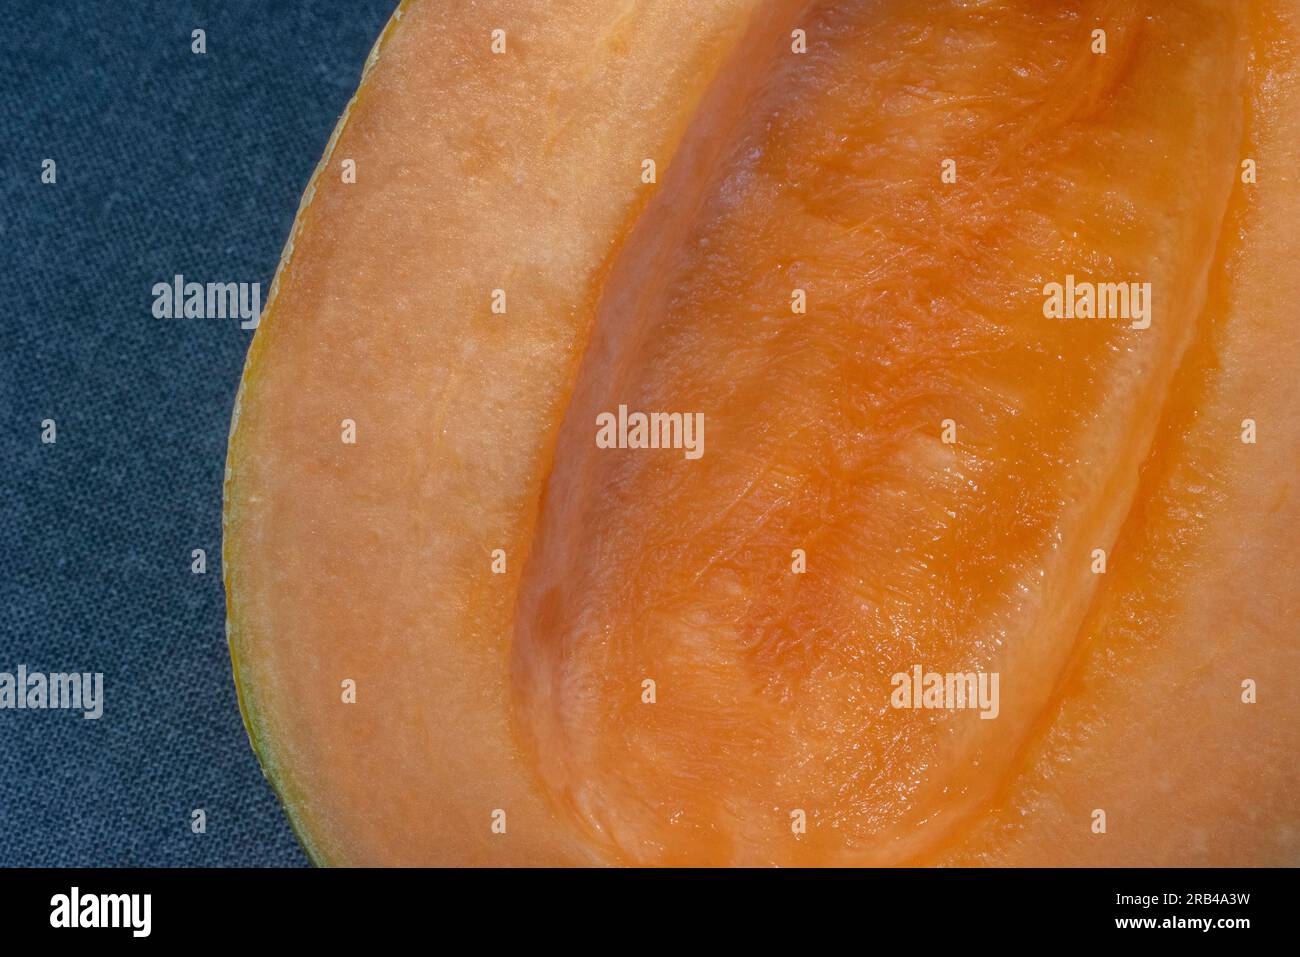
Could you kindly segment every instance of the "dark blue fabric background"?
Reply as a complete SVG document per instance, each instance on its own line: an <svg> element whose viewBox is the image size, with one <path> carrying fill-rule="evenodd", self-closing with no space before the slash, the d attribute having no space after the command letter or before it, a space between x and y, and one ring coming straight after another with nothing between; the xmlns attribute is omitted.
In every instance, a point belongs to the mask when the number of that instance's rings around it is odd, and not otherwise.
<svg viewBox="0 0 1300 957"><path fill-rule="evenodd" d="M251 333L232 320L154 319L151 286L180 272L192 280L262 282L264 299L302 192L396 0L175 2L5 0L0 6L0 248L2 519L0 526L0 670L97 671L105 674L105 715L97 722L67 711L0 711L0 865L302 865L307 862L254 758L239 717L225 640L220 558L221 489L231 406ZM206 835L191 834L189 813L200 806L208 815ZM189 37L196 26L207 30L207 55L193 55ZM190 551L207 550L208 574L190 574ZM41 161L57 161L58 185L40 184ZM40 422L57 420L57 444L40 444Z"/></svg>

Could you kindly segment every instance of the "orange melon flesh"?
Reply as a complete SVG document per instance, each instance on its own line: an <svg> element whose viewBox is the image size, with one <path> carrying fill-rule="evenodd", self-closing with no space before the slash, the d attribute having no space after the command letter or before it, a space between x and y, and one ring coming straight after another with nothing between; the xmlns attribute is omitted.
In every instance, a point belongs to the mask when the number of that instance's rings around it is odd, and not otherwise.
<svg viewBox="0 0 1300 957"><path fill-rule="evenodd" d="M1294 4L1257 4L1252 7L1247 136L1241 153L1269 172L1257 187L1236 191L1197 340L1179 373L1133 510L1121 534L1104 587L1076 641L1076 657L1028 744L993 800L971 827L918 863L1048 866L1065 861L1124 866L1295 865L1300 859L1300 646L1297 641L1300 502L1296 494L1300 425L1294 414L1294 370L1300 347L1296 222L1300 222L1300 79L1295 75L1294 38L1300 34L1300 12ZM1105 837L1077 825L1097 808L1110 809ZM1240 442L1241 421L1250 417L1262 431L1255 446ZM1243 705L1241 683L1250 678L1259 684L1258 705Z"/></svg>
<svg viewBox="0 0 1300 957"><path fill-rule="evenodd" d="M557 828L508 727L508 654L513 595L544 473L546 444L585 341L600 280L613 250L648 195L639 178L644 157L668 164L703 94L745 37L756 2L724 0L695 9L688 36L680 28L688 3L537 2L504 4L492 23L464 4L404 3L375 48L362 85L310 187L250 354L237 402L228 462L225 549L231 649L249 733L312 859L337 865L589 861L592 855ZM496 808L507 809L509 842L498 841L478 824ZM357 682L356 707L341 704L343 680ZM507 551L506 576L491 573L492 551ZM493 29L506 30L506 54L491 53ZM494 289L506 290L506 315L491 313ZM344 419L357 424L356 445L341 443ZM342 182L342 160L355 160L357 182Z"/></svg>
<svg viewBox="0 0 1300 957"><path fill-rule="evenodd" d="M1016 4L973 15L968 4L830 4L810 22L817 40L805 59L782 58L682 244L635 234L605 290L594 340L567 415L517 616L516 680L544 779L592 829L630 860L653 863L897 862L927 845L989 794L1059 677L1095 588L1089 553L1114 545L1180 358L1192 338L1237 162L1246 49L1242 24L1219 4L1163 6L1113 22L1108 59L1095 66L1074 11ZM703 412L708 448L702 458L601 450L592 441L596 415L618 407ZM1044 319L1042 285L1076 272L1098 281L1150 281L1155 312L1147 330L1117 321ZM1000 716L889 708L891 674L924 670L1000 673ZM960 187L936 189L937 157L956 156ZM663 707L645 708L636 692L644 675L663 686ZM789 809L804 809L814 826L792 844ZM808 291L808 314L791 313L791 288ZM792 549L807 551L809 573L791 575ZM954 420L961 441L941 444L942 420Z"/></svg>
<svg viewBox="0 0 1300 957"><path fill-rule="evenodd" d="M1285 410L1287 375L1295 366L1296 149L1295 16L1288 3L785 3L744 0L620 4L503 2L498 25L454 4L407 3L388 28L305 200L239 390L228 464L225 553L232 654L250 736L312 858L331 864L1295 863L1296 753L1294 476L1300 433ZM998 672L1000 713L890 708L891 675L912 669ZM703 413L705 451L598 449L596 415L618 409ZM1151 323L1043 317L1043 285L1077 280L1151 283ZM1261 704L1240 704L1240 679L1261 677ZM1262 422L1260 445L1239 442L1241 418ZM1240 184L1242 157L1260 161L1260 185ZM1087 826L1099 806L1114 822L1105 836ZM507 30L507 53L492 55L489 31ZM1105 55L1089 50L1093 27L1108 31ZM356 159L358 182L340 181L341 159ZM342 420L356 422L357 444L339 441ZM792 30L806 30L808 52L791 52ZM644 158L656 160L658 182L640 181ZM505 316L489 309L496 288L508 294Z"/></svg>

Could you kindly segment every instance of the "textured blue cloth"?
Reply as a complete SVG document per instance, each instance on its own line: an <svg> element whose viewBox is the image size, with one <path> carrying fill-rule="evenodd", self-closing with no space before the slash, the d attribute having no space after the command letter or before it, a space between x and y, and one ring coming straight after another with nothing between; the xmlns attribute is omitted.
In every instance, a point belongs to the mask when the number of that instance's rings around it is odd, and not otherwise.
<svg viewBox="0 0 1300 957"><path fill-rule="evenodd" d="M104 672L105 714L94 722L77 712L0 710L0 865L301 865L307 862L257 765L239 717L225 640L220 557L221 489L231 406L251 333L234 320L153 318L151 287L180 273L190 281L261 282L264 298L301 194L395 0L183 3L176 0L6 0L0 7L0 201L0 454L0 670ZM189 816L196 807L207 812L207 834L192 835ZM193 548L207 550L207 574L190 573ZM207 54L191 53L191 30L206 30ZM56 160L57 184L41 184L43 159ZM57 443L41 444L41 421L55 419Z"/></svg>

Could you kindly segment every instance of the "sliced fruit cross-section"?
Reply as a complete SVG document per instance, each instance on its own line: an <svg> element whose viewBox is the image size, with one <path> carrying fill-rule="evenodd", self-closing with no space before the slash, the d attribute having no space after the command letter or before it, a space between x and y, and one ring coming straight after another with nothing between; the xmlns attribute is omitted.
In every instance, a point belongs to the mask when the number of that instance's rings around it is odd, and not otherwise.
<svg viewBox="0 0 1300 957"><path fill-rule="evenodd" d="M1300 563L1291 535L1299 432L1288 423L1285 381L1299 359L1286 317L1300 296L1281 276L1294 235L1297 84L1287 54L1300 30L1288 3L780 2L518 3L498 4L495 23L455 4L407 3L388 29L307 196L241 385L228 463L226 553L232 651L250 734L312 856L321 862L521 864L1280 863L1296 858L1295 771L1265 771L1297 745L1293 612L1283 584ZM995 679L997 699L980 708L897 707L897 677L918 671ZM699 425L692 448L605 448L599 424L632 412L675 414ZM1249 821L1217 842L1205 821L1241 811L1231 768L1193 774L1197 746L1225 756L1244 734L1259 735ZM1168 757L1161 802L1144 798L1135 740ZM1241 670L1271 677L1272 702L1240 702ZM1243 445L1237 429L1243 417L1268 422L1266 443ZM1173 696L1144 698L1129 667ZM1104 835L1088 827L1098 806L1117 824ZM1214 651L1224 626L1250 633ZM355 184L337 175L341 158L356 160ZM1263 169L1259 182L1242 182L1247 157Z"/></svg>

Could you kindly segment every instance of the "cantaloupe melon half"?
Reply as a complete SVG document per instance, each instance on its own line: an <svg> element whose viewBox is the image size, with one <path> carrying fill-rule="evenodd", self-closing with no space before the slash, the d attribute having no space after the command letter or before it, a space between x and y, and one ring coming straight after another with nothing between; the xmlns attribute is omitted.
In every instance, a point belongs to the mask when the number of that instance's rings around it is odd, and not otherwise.
<svg viewBox="0 0 1300 957"><path fill-rule="evenodd" d="M234 416L227 472L224 558L234 670L251 739L312 859L331 864L495 864L1296 863L1296 718L1295 476L1300 440L1285 387L1297 368L1297 162L1296 10L1292 2L702 0L433 2L405 3L385 32L305 198L245 370ZM913 670L1000 676L997 710L894 707L895 676ZM597 423L621 407L703 418L702 445L691 448L601 448ZM1102 318L1047 316L1044 290L1073 282L1139 284L1147 311Z"/></svg>

